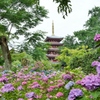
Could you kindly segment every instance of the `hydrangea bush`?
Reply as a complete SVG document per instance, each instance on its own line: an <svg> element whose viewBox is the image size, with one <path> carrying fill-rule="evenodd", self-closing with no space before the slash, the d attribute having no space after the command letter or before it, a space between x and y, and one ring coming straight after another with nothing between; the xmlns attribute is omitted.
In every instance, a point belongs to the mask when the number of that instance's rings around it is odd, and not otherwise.
<svg viewBox="0 0 100 100"><path fill-rule="evenodd" d="M49 70L39 71L34 71L33 68L26 67L19 69L21 70L16 70L16 74L15 72L6 70L0 73L0 100L99 100L100 98L100 63L99 61L95 61L89 66L93 66L90 68L95 68L97 73L95 74L91 74L85 75L80 67L75 69L71 70L69 66L65 69L61 71L53 70L51 72L49 68ZM97 35L94 39L95 41L99 41L99 35ZM0 66L0 69L2 69L2 66Z"/></svg>
<svg viewBox="0 0 100 100"><path fill-rule="evenodd" d="M17 73L16 73L9 71L5 71L1 73L0 80L0 92L1 100L3 99L6 100L40 100L79 100L77 99L82 100L80 99L84 98L84 95L88 95L85 99L89 97L90 96L90 92L89 94L85 93L87 94L84 93L88 91L84 88L85 87L78 84L77 85L77 81L80 80L85 76L82 71L81 68L78 68L71 71L70 70L66 72L67 71L63 72L57 71L53 71L49 73L48 74L42 71L40 72L36 72L38 71L30 72L32 71L27 69L29 68L23 68L19 71L18 69Z"/></svg>
<svg viewBox="0 0 100 100"><path fill-rule="evenodd" d="M51 99L64 100L66 97L67 99L66 94L68 94L68 92L64 87L66 83L66 79L63 78L64 72L63 73L61 72L57 72L53 71L52 73L46 74L43 72L39 72L33 71L35 72L28 71L28 69L26 68L22 68L21 70L16 73L11 72L5 73L1 73L0 80L0 91L1 99L8 100L35 100L33 99L42 100ZM68 81L72 79L68 78Z"/></svg>

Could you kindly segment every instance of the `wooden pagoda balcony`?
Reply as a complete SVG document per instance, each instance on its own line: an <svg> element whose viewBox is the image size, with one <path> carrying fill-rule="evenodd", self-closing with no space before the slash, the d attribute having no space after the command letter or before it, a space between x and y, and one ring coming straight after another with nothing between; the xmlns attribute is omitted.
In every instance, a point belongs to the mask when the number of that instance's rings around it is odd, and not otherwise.
<svg viewBox="0 0 100 100"><path fill-rule="evenodd" d="M49 51L59 51L59 49L57 48L49 48L48 52Z"/></svg>
<svg viewBox="0 0 100 100"><path fill-rule="evenodd" d="M62 46L64 44L57 42L48 42L52 44L50 45Z"/></svg>
<svg viewBox="0 0 100 100"><path fill-rule="evenodd" d="M58 54L53 55L55 54L47 54L46 56L49 58L54 58L58 56Z"/></svg>

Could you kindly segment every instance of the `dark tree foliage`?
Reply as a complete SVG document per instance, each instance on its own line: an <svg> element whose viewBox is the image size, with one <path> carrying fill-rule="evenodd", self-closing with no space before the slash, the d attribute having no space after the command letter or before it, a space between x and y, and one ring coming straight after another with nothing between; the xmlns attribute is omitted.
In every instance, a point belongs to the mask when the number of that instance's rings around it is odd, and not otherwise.
<svg viewBox="0 0 100 100"><path fill-rule="evenodd" d="M100 33L100 7L95 7L91 9L91 11L90 9L88 13L90 17L89 18L84 25L86 29L82 30L81 30L74 32L75 37L77 37L81 45L86 45L90 47L88 48L94 48L95 47L95 43L93 39L95 35L95 34Z"/></svg>
<svg viewBox="0 0 100 100"><path fill-rule="evenodd" d="M68 13L70 13L72 10L71 5L72 7L71 2L70 0L53 0L53 2L55 2L59 4L58 7L58 13L62 13L64 19L65 17L66 15L67 17Z"/></svg>
<svg viewBox="0 0 100 100"><path fill-rule="evenodd" d="M24 38L29 38L30 35L34 33L28 31L28 29L30 29L36 27L42 20L43 22L43 18L47 17L46 14L47 16L47 11L42 7L39 5L39 2L41 1L37 0L3 0L1 1L0 2L0 43L2 52L4 57L5 63L5 65L6 69L10 69L11 65L11 61L10 57L11 58L8 46L8 40L15 39L13 38L19 39L20 35L24 35L26 37ZM55 2L59 4L58 7L58 13L62 13L64 19L66 15L72 11L71 7L70 0L53 0L53 2ZM16 31L11 31L14 29Z"/></svg>
<svg viewBox="0 0 100 100"><path fill-rule="evenodd" d="M64 38L63 42L63 46L69 48L69 49L73 49L77 48L78 44L78 43L75 36L68 35Z"/></svg>
<svg viewBox="0 0 100 100"><path fill-rule="evenodd" d="M43 18L47 17L47 11L42 7L38 5L38 0L3 0L1 1L0 2L0 42L1 48L5 62L5 65L6 69L10 69L11 67L11 58L8 46L8 40L10 40L16 38L18 39L20 36L20 35L24 35L27 39L31 34L35 34L34 33L27 31L30 29L36 27L42 20L43 22ZM14 31L11 30L14 29Z"/></svg>

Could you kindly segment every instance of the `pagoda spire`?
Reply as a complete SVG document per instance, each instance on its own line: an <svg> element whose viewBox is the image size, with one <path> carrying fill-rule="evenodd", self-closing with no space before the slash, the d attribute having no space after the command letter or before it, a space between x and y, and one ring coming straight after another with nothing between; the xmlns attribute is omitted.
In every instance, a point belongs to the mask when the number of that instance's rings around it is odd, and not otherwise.
<svg viewBox="0 0 100 100"><path fill-rule="evenodd" d="M54 36L54 22L52 20L52 36Z"/></svg>

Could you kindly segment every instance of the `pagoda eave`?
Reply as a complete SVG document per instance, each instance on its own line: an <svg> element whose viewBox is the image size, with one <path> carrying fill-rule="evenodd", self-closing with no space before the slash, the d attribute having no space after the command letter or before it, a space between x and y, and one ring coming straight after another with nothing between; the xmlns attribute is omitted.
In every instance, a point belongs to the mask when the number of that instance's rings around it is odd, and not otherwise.
<svg viewBox="0 0 100 100"><path fill-rule="evenodd" d="M64 44L62 43L54 42L50 42L51 45L62 46Z"/></svg>
<svg viewBox="0 0 100 100"><path fill-rule="evenodd" d="M54 58L58 56L58 55L47 54L46 56L50 58Z"/></svg>
<svg viewBox="0 0 100 100"><path fill-rule="evenodd" d="M45 42L49 40L57 40L59 43L63 38L62 37L50 36L48 36L45 40Z"/></svg>

